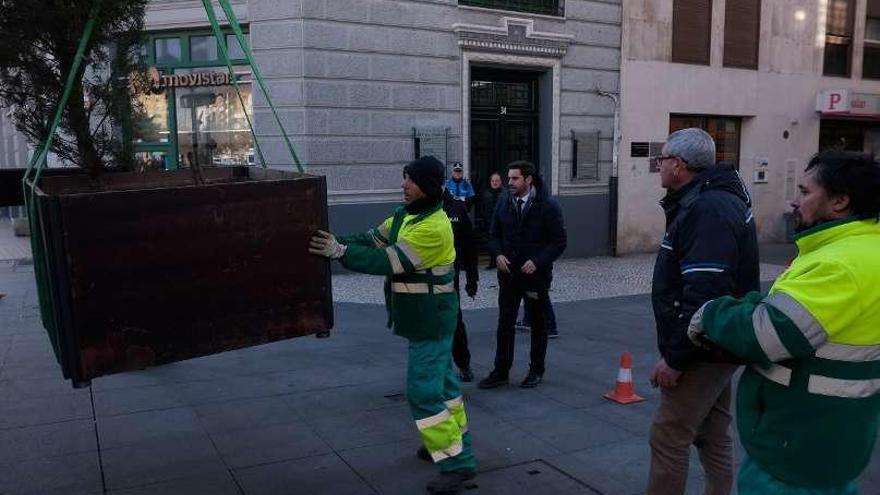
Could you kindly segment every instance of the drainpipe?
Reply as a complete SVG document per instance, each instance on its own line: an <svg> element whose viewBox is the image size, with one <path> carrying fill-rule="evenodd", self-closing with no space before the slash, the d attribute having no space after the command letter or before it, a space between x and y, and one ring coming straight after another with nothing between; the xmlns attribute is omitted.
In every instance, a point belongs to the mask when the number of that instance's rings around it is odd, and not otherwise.
<svg viewBox="0 0 880 495"><path fill-rule="evenodd" d="M613 136L612 167L609 181L609 249L612 256L617 257L618 209L618 196L619 192L618 179L618 162L620 138L620 99L618 93L605 92L597 87L596 91L599 95L610 98L614 103L614 123Z"/></svg>

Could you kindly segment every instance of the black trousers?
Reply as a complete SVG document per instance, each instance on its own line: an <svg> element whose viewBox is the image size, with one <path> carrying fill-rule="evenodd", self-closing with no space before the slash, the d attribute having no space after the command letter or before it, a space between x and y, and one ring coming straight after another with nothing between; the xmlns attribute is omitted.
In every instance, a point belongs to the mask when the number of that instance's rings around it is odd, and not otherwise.
<svg viewBox="0 0 880 495"><path fill-rule="evenodd" d="M538 289L524 287L517 281L515 276L498 271L499 293L498 299L499 317L496 338L496 353L494 367L494 372L504 376L508 375L513 362L515 341L515 325L520 305L523 301L531 317L531 334L530 371L543 375L545 368L545 360L548 342L546 326L547 319L546 308L549 303L548 288Z"/></svg>
<svg viewBox="0 0 880 495"><path fill-rule="evenodd" d="M471 357L468 346L468 341L465 324L464 324L460 301L461 300L459 279L460 271L456 268L454 283L459 299L457 324L453 339L452 353L454 362L459 369L466 369L470 367L470 363Z"/></svg>

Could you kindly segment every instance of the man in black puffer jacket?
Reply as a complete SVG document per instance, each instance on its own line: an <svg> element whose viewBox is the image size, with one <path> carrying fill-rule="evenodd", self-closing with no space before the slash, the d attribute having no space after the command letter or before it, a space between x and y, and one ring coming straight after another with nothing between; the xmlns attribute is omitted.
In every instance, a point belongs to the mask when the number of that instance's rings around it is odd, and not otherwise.
<svg viewBox="0 0 880 495"><path fill-rule="evenodd" d="M707 301L726 295L738 297L760 289L757 236L748 193L737 172L729 166L715 164L715 143L706 132L692 127L670 134L659 160L661 184L668 192L661 203L666 215L666 231L660 246L653 277L652 298L661 357L651 376L651 383L661 387L661 401L651 429L650 442L652 454L647 495L680 495L684 493L687 478L690 446L696 445L706 474L706 495L728 495L732 484L732 443L728 430L730 419L730 379L737 366L694 346L686 335L693 314Z"/></svg>
<svg viewBox="0 0 880 495"><path fill-rule="evenodd" d="M529 372L520 385L524 388L534 388L541 382L545 369L545 358L547 346L546 309L553 262L565 251L567 239L560 207L542 185L532 163L524 161L515 161L508 166L508 192L502 194L495 211L490 230L489 251L496 260L499 284L499 318L497 330L497 342L494 370L479 383L480 388L494 388L508 383L508 375L513 362L515 337L514 328L519 307L523 299L532 316L530 364Z"/></svg>

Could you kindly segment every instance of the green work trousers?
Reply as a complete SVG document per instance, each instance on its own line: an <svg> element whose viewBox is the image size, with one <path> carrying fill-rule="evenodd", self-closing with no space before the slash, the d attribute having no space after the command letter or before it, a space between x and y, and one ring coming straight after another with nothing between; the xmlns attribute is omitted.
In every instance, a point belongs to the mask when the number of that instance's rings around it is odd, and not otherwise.
<svg viewBox="0 0 880 495"><path fill-rule="evenodd" d="M459 379L453 368L451 351L453 334L451 332L442 339L420 340L410 340L408 349L407 398L423 443L442 472L462 470L476 471L476 462L472 452L470 435L462 397Z"/></svg>

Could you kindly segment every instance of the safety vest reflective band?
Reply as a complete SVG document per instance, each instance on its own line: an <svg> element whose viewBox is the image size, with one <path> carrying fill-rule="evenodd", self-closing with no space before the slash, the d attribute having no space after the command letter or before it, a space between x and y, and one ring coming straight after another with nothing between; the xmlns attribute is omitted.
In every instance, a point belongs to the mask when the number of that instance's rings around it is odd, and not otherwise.
<svg viewBox="0 0 880 495"><path fill-rule="evenodd" d="M411 294L428 294L433 293L435 294L450 293L454 292L454 283L450 283L439 285L432 285L425 283L416 283L394 282L391 284L392 292L396 293Z"/></svg>
<svg viewBox="0 0 880 495"><path fill-rule="evenodd" d="M425 445L434 462L439 462L445 459L459 455L463 450L463 436L467 429L467 420L462 397L459 396L444 402L446 409L432 416L416 420L416 424Z"/></svg>

